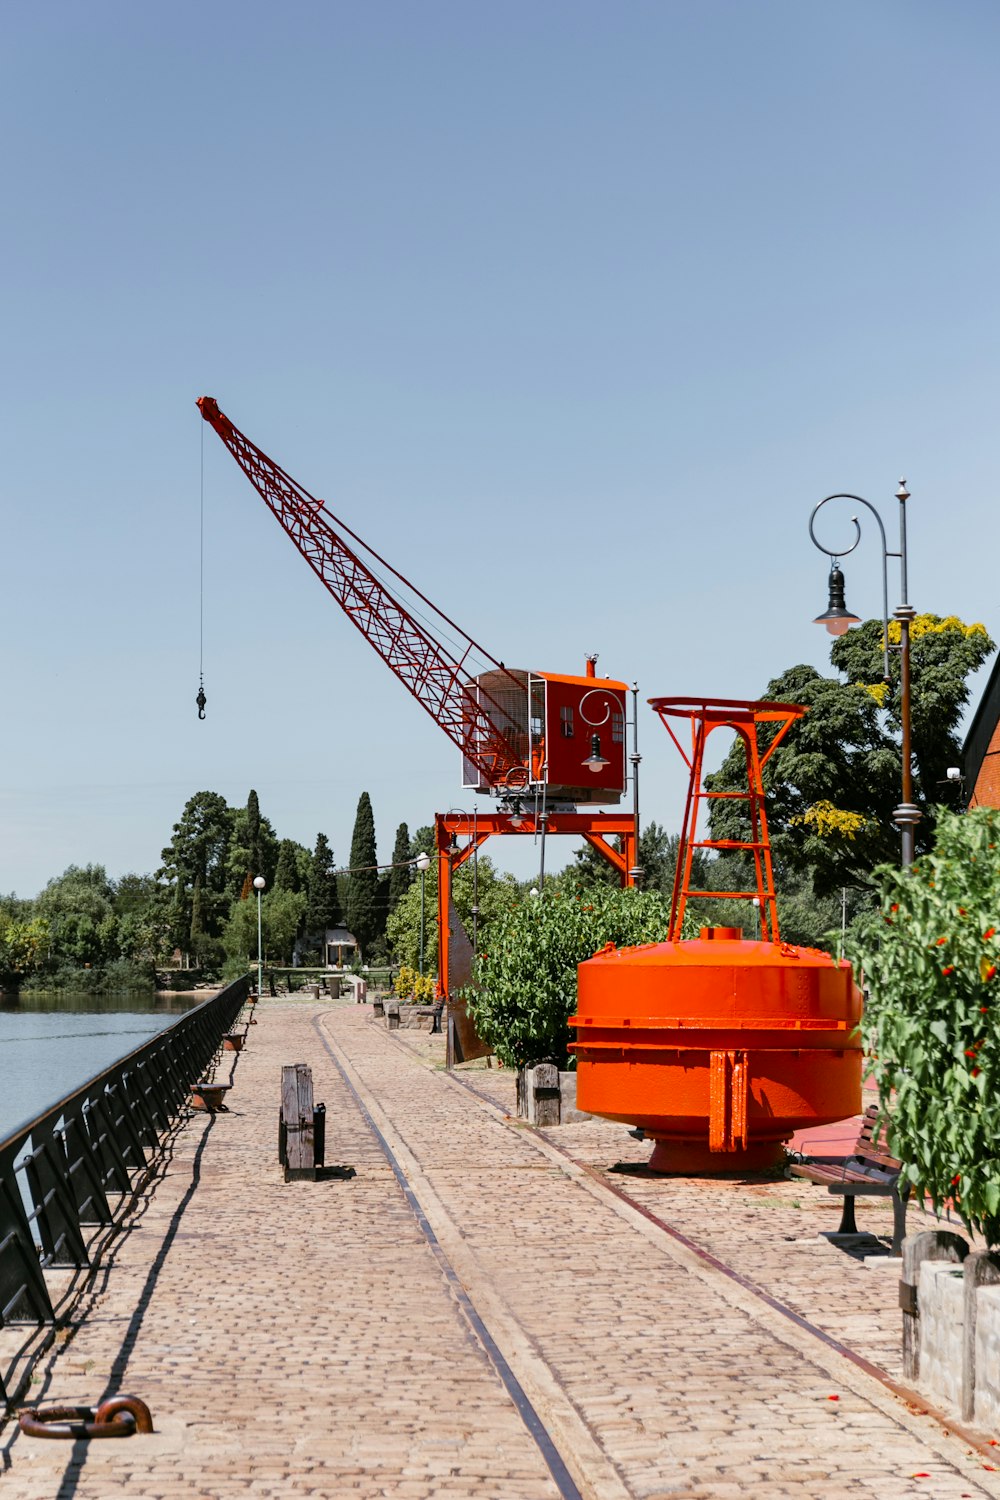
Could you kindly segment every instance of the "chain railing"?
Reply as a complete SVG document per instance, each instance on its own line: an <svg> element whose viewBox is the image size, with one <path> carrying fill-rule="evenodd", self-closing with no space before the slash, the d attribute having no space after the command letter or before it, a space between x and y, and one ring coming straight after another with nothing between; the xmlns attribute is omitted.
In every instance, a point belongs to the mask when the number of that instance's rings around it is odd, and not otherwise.
<svg viewBox="0 0 1000 1500"><path fill-rule="evenodd" d="M191 1087L218 1063L225 1034L229 1032L251 988L248 975L189 1011L146 1043L0 1141L0 1336L0 1399L10 1407L12 1376L42 1333L59 1328L78 1289L131 1209L147 1180L159 1148L189 1099Z"/></svg>

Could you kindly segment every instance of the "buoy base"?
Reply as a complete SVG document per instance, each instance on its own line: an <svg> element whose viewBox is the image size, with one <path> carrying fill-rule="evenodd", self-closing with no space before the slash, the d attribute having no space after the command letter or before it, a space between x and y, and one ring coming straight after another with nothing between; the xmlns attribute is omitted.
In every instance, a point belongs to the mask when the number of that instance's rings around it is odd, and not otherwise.
<svg viewBox="0 0 1000 1500"><path fill-rule="evenodd" d="M674 1138L655 1138L655 1146L647 1166L649 1171L666 1175L697 1176L769 1172L785 1159L782 1140L767 1140L751 1143L747 1148L729 1151L711 1151L706 1141L685 1140Z"/></svg>

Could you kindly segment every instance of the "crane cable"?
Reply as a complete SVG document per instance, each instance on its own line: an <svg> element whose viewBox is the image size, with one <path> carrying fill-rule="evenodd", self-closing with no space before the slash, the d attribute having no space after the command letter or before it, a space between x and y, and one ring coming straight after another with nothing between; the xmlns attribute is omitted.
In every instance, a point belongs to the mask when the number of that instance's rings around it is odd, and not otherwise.
<svg viewBox="0 0 1000 1500"><path fill-rule="evenodd" d="M201 428L200 480L199 557L199 689L196 700L199 720L204 720L206 716L205 711L207 700L204 688L203 666L204 648L204 423Z"/></svg>

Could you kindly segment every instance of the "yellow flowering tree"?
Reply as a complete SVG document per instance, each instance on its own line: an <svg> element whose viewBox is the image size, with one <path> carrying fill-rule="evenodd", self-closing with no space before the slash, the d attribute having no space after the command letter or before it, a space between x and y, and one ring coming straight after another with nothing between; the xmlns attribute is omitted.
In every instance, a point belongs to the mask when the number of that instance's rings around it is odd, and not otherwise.
<svg viewBox="0 0 1000 1500"><path fill-rule="evenodd" d="M794 666L768 683L762 697L804 704L810 711L794 725L765 768L769 822L779 879L808 874L817 893L826 895L845 887L869 886L876 865L898 862L899 836L891 815L900 800L900 699L897 655L892 657L892 681L883 682L883 624L871 619L832 642L831 661L837 676L823 676L809 665ZM955 616L918 615L911 626L911 725L915 799L925 815L917 830L917 852L932 846L937 805L955 794L945 772L960 759L959 723L969 695L968 680L994 648L982 624L966 624ZM711 806L712 836L739 840L748 837L743 804L719 798ZM705 779L713 791L745 785L744 756L736 744L718 773ZM899 644L898 624L890 622L890 646Z"/></svg>

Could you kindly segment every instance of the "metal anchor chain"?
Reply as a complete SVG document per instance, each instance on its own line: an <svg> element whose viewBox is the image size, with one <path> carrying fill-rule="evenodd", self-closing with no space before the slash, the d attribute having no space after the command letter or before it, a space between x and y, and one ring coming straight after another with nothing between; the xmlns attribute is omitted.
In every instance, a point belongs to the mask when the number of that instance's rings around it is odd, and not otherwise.
<svg viewBox="0 0 1000 1500"><path fill-rule="evenodd" d="M23 1408L18 1415L19 1427L25 1435L37 1438L73 1440L128 1437L137 1432L148 1434L154 1431L150 1409L139 1397L121 1395L104 1400L97 1408L73 1405Z"/></svg>

